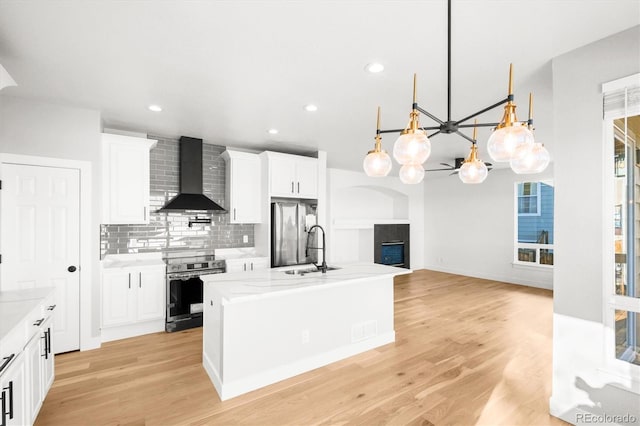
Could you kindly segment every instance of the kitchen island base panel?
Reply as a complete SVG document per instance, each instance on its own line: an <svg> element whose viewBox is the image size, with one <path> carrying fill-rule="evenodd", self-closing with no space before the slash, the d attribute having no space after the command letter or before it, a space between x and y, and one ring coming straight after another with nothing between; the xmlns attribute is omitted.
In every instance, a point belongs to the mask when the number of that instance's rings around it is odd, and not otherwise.
<svg viewBox="0 0 640 426"><path fill-rule="evenodd" d="M219 292L214 278L204 284L204 300L203 364L221 399L227 399L395 341L393 313L393 274L342 281L327 280L328 285L314 285L293 291L270 292L264 297L235 298L232 304ZM284 282L273 272L275 285L296 285L288 277ZM250 274L246 274L245 286L251 282Z"/></svg>
<svg viewBox="0 0 640 426"><path fill-rule="evenodd" d="M291 364L282 366L228 383L223 384L207 355L203 353L203 365L221 400L224 401L246 393L278 382L350 357L369 350L391 343L395 342L395 332L388 333L347 346L335 349L325 353L306 358Z"/></svg>

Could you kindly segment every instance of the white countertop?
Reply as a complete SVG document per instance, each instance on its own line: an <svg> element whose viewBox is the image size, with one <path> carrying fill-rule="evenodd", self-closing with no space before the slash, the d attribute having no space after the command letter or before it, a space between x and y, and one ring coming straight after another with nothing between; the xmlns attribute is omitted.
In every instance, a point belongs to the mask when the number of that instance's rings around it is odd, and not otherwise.
<svg viewBox="0 0 640 426"><path fill-rule="evenodd" d="M282 292L304 291L317 286L339 285L344 283L381 277L391 277L413 272L407 269L371 263L353 263L355 264L336 265L339 269L329 271L325 274L318 272L308 273L304 275L295 274L287 274L283 271L290 269L301 269L300 266L232 273L207 275L202 278L205 284L213 286L215 290L223 299L223 303L233 303L241 301L272 296Z"/></svg>
<svg viewBox="0 0 640 426"><path fill-rule="evenodd" d="M101 263L103 269L120 268L133 268L157 266L165 267L166 265L162 258L162 253L158 252L156 253L123 254L111 255L105 256Z"/></svg>
<svg viewBox="0 0 640 426"><path fill-rule="evenodd" d="M54 291L54 288L39 288L32 289L8 291L0 292L0 340L7 336L24 318L30 312L40 303Z"/></svg>

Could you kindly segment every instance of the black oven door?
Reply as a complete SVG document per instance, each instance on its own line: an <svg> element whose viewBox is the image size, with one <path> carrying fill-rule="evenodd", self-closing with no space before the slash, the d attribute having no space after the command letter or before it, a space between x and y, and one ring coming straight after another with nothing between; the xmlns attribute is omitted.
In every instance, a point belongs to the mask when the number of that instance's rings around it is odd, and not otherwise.
<svg viewBox="0 0 640 426"><path fill-rule="evenodd" d="M182 276L178 275L174 276L169 275L167 279L168 283L167 288L167 322L170 322L202 315L203 291L203 282L199 276Z"/></svg>

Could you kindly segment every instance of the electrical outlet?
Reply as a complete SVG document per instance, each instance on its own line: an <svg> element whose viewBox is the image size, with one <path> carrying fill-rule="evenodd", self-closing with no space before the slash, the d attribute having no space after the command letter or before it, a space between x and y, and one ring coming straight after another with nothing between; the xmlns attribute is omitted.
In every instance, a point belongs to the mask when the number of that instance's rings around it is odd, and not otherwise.
<svg viewBox="0 0 640 426"><path fill-rule="evenodd" d="M248 241L248 235L243 235L243 243L248 243L249 239Z"/></svg>
<svg viewBox="0 0 640 426"><path fill-rule="evenodd" d="M301 339L302 337L302 344L308 344L310 341L310 333L308 329L306 329L302 331Z"/></svg>

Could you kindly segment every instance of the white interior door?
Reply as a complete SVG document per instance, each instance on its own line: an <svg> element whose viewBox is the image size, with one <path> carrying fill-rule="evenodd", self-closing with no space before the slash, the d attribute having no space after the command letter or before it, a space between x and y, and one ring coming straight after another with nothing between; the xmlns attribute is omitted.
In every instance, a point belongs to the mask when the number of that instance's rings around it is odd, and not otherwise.
<svg viewBox="0 0 640 426"><path fill-rule="evenodd" d="M80 181L79 170L62 168L12 164L4 163L2 167L2 184L0 212L0 239L2 258L0 273L0 287L3 291L39 287L55 287L55 304L52 344L54 353L66 352L79 349L79 305Z"/></svg>

